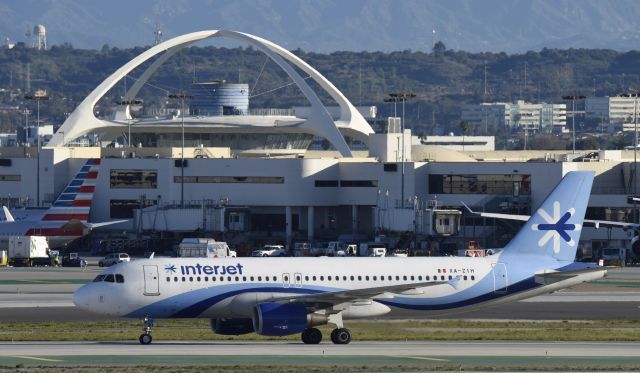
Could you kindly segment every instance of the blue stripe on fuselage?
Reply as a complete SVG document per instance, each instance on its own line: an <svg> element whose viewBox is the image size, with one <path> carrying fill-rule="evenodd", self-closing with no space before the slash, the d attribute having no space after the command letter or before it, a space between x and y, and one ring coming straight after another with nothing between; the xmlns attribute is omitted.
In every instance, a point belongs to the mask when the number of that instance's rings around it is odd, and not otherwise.
<svg viewBox="0 0 640 373"><path fill-rule="evenodd" d="M382 299L380 300L376 299L376 302L392 307L411 310L421 310L425 311L434 310L441 310L464 307L493 300L517 293L533 289L542 285L536 283L534 277L531 277L517 283L510 285L506 288L499 289L495 291L483 294L479 296L459 301L437 304L415 304L399 301L390 301Z"/></svg>
<svg viewBox="0 0 640 373"><path fill-rule="evenodd" d="M244 293L281 293L304 294L312 294L345 289L337 289L325 288L321 290L317 289L301 288L289 288L279 287L271 285L251 287L245 287L241 285L224 285L218 286L223 292L213 296L200 299L203 293L210 293L212 289L206 288L179 294L143 307L124 316L127 317L143 317L150 314L154 317L181 318L193 318L197 317L214 305L227 298ZM188 302L190 298L195 298L196 302L176 312L171 312L171 306L177 304L183 304ZM232 290L223 290L222 288L226 289L233 288L237 288Z"/></svg>
<svg viewBox="0 0 640 373"><path fill-rule="evenodd" d="M174 296L146 306L129 313L125 317L143 317L148 314L156 317L179 318L196 318L211 307L227 298L244 293L263 293L267 292L276 293L307 294L315 294L334 291L347 290L342 288L336 288L316 287L312 288L306 287L297 288L291 287L287 288L274 286L273 285L249 287L234 284L219 286L223 291L215 295L206 297L205 293L210 293L212 288L200 289L180 294ZM517 293L533 289L542 285L535 282L534 277L531 277L502 289L459 301L451 301L437 304L413 303L403 301L402 297L397 297L395 301L376 298L376 302L392 307L411 310L442 310L463 307L493 300ZM195 303L176 311L171 311L170 305L189 303L189 298L194 298ZM405 298L413 302L432 301L436 298ZM237 288L232 290L225 290L230 288ZM205 298L201 299L204 294Z"/></svg>

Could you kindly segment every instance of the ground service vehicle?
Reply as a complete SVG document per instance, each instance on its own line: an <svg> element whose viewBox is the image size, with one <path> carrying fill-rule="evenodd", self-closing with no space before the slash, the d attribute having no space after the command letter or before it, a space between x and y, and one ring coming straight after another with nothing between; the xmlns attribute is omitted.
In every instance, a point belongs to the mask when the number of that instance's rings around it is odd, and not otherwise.
<svg viewBox="0 0 640 373"><path fill-rule="evenodd" d="M88 264L86 260L79 257L78 253L70 253L62 255L61 264L64 267L80 267L84 268Z"/></svg>
<svg viewBox="0 0 640 373"><path fill-rule="evenodd" d="M99 261L98 264L101 267L106 267L123 262L129 262L130 258L128 254L124 253L111 253L113 254L109 254Z"/></svg>
<svg viewBox="0 0 640 373"><path fill-rule="evenodd" d="M46 265L50 264L49 249L47 238L42 236L10 236L8 242L8 255L10 259L10 263L15 266L19 266Z"/></svg>
<svg viewBox="0 0 640 373"><path fill-rule="evenodd" d="M286 256L287 254L286 250L285 250L284 246L280 245L264 245L262 249L258 249L253 251L251 256L256 257L265 257L269 256L273 257L278 256Z"/></svg>
<svg viewBox="0 0 640 373"><path fill-rule="evenodd" d="M229 248L229 246L224 242L218 242L210 238L184 238L179 245L178 254L179 257L207 257L211 258L226 257L236 257L237 253Z"/></svg>

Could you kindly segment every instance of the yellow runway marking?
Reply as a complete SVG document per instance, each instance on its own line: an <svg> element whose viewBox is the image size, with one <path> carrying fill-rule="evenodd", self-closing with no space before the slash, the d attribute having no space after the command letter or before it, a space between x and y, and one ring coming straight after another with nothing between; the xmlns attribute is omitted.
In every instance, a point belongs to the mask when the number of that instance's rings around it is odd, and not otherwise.
<svg viewBox="0 0 640 373"><path fill-rule="evenodd" d="M58 360L45 358L41 358L28 356L15 356L13 357L18 358L25 359L42 361L57 362L61 362L64 360Z"/></svg>
<svg viewBox="0 0 640 373"><path fill-rule="evenodd" d="M396 356L386 355L389 357L403 358L421 360L437 361L442 362L448 362L451 361L447 359L435 358L426 357L416 356Z"/></svg>

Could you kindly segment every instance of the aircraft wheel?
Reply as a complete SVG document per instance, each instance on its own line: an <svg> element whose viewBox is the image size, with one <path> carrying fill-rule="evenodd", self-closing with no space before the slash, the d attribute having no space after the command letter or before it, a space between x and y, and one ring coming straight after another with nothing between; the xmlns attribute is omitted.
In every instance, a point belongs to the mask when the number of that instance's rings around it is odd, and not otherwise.
<svg viewBox="0 0 640 373"><path fill-rule="evenodd" d="M349 330L345 328L337 328L332 331L331 335L331 339L334 344L349 344L352 338L351 334Z"/></svg>
<svg viewBox="0 0 640 373"><path fill-rule="evenodd" d="M151 343L152 341L152 336L149 334L141 334L139 338L139 340L140 344L147 345Z"/></svg>
<svg viewBox="0 0 640 373"><path fill-rule="evenodd" d="M318 344L321 342L322 338L322 334L320 330L316 328L308 328L303 331L301 335L301 338L304 344Z"/></svg>

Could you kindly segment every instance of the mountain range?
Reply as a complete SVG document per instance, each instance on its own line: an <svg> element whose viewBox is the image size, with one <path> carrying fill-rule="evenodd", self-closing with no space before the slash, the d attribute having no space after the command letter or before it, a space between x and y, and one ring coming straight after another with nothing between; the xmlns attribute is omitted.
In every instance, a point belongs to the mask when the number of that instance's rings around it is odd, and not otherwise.
<svg viewBox="0 0 640 373"><path fill-rule="evenodd" d="M185 33L207 29L233 29L258 35L288 48L327 53L340 50L362 51L431 50L434 41L442 41L448 48L475 52L486 51L516 53L545 48L609 48L623 51L640 49L640 1L633 0L257 0L111 0L107 2L95 0L5 0L0 3L0 37L29 44L33 27L38 24L46 26L48 45L68 43L77 48L98 49L105 45L119 47L144 46L154 43L154 30L158 24L165 40Z"/></svg>

